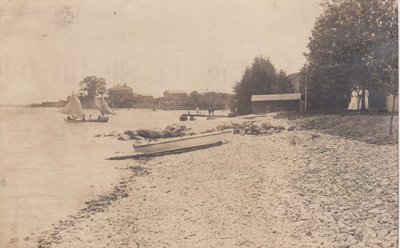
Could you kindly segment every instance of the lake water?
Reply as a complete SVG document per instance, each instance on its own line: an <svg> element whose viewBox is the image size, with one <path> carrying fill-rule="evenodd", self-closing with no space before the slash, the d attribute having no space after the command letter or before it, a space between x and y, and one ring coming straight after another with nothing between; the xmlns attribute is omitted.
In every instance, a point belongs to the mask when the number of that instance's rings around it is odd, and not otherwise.
<svg viewBox="0 0 400 248"><path fill-rule="evenodd" d="M18 246L18 241L31 233L46 229L53 223L66 217L84 207L84 201L94 197L105 189L110 189L126 171L122 170L115 170L116 166L127 161L114 161L104 160L105 157L115 156L117 152L133 153L132 142L119 141L112 137L105 137L97 138L93 135L109 133L113 131L122 132L127 129L134 130L140 128L161 128L173 123L179 123L178 119L182 111L158 111L134 109L122 109L117 111L117 115L110 117L109 123L67 123L63 120L65 116L59 113L57 108L0 107L0 183L0 247L10 247L10 240L14 238L14 246ZM94 117L99 114L95 111L89 112Z"/></svg>

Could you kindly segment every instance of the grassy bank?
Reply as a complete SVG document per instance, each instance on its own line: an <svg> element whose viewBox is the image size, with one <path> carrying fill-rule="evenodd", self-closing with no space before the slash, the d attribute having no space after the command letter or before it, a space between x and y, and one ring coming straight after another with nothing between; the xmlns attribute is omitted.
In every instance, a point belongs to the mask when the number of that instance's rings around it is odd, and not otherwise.
<svg viewBox="0 0 400 248"><path fill-rule="evenodd" d="M390 115L370 115L348 114L323 115L319 114L315 115L301 115L294 113L287 113L285 114L278 114L275 118L279 118L291 120L299 129L320 131L321 132L356 140L372 144L384 145L387 144L397 144L398 140L398 116L395 114L393 121L393 134L388 136L389 123Z"/></svg>

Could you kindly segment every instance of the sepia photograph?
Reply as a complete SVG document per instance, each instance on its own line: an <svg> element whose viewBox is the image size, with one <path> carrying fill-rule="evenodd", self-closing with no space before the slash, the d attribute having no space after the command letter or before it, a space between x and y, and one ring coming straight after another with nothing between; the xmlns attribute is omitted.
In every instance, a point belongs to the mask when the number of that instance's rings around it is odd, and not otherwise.
<svg viewBox="0 0 400 248"><path fill-rule="evenodd" d="M393 0L19 0L0 0L0 248L181 248L229 248L233 247L270 248L325 247L329 248L372 247L397 248L399 235L398 66L398 1Z"/></svg>

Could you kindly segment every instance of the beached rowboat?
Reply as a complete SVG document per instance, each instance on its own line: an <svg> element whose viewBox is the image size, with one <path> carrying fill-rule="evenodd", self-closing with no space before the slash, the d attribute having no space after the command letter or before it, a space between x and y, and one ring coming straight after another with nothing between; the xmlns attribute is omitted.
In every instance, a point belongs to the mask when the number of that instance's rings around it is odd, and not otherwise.
<svg viewBox="0 0 400 248"><path fill-rule="evenodd" d="M134 145L134 151L147 154L159 153L179 150L190 149L198 147L204 147L204 146L216 144L216 143L228 140L231 136L234 130L230 129L226 130L215 132L201 134L177 138L173 138L166 140L154 142L138 145Z"/></svg>

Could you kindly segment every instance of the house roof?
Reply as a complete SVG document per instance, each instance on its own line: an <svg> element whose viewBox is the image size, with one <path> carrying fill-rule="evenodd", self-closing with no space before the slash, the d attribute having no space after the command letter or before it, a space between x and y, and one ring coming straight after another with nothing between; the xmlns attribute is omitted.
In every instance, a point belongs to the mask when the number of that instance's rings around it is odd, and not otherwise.
<svg viewBox="0 0 400 248"><path fill-rule="evenodd" d="M121 85L117 84L117 85L110 88L109 91L128 91L132 92L132 88L131 88L125 84L123 85Z"/></svg>
<svg viewBox="0 0 400 248"><path fill-rule="evenodd" d="M291 93L289 94L279 94L261 95L253 95L251 96L251 100L252 102L263 101L276 101L295 100L300 100L301 98L301 93Z"/></svg>

